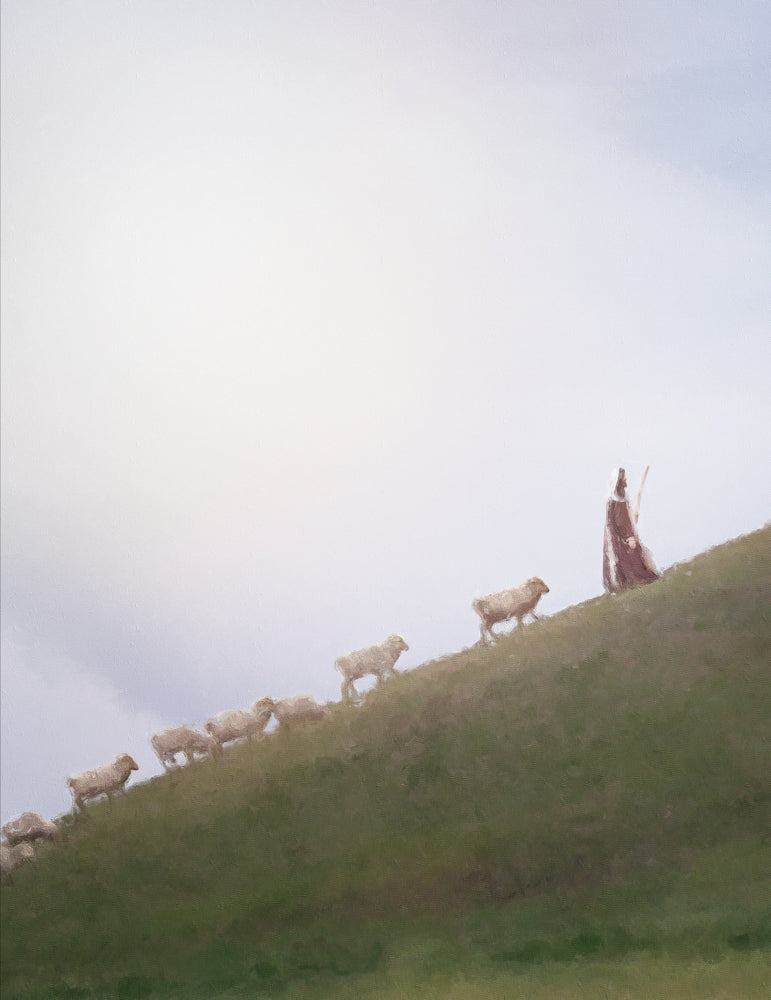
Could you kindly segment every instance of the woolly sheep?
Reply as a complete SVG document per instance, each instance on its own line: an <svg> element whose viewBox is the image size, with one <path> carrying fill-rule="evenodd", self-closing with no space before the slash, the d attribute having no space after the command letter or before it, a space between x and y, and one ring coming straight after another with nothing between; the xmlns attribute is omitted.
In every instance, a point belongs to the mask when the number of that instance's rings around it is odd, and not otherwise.
<svg viewBox="0 0 771 1000"><path fill-rule="evenodd" d="M202 733L190 726L184 725L166 729L155 734L150 739L151 746L165 769L169 770L172 765L176 764L176 753L183 753L188 763L193 763L196 754L213 756L221 749L219 744L209 733Z"/></svg>
<svg viewBox="0 0 771 1000"><path fill-rule="evenodd" d="M11 845L4 842L0 843L0 874L4 882L12 882L12 872L26 862L34 858L34 850L31 844L25 841L14 845Z"/></svg>
<svg viewBox="0 0 771 1000"><path fill-rule="evenodd" d="M84 802L106 793L111 803L113 793L118 790L122 791L133 770L138 770L138 765L129 754L121 754L110 763L83 773L69 776L66 780L66 784L69 789L73 799L73 811L84 809Z"/></svg>
<svg viewBox="0 0 771 1000"><path fill-rule="evenodd" d="M287 729L290 725L320 720L329 715L331 710L328 704L320 704L312 696L296 695L281 700L275 703L273 709L273 715L282 728Z"/></svg>
<svg viewBox="0 0 771 1000"><path fill-rule="evenodd" d="M338 658L335 662L335 668L344 676L341 688L343 698L350 701L356 694L353 682L369 674L375 675L379 686L389 676L393 676L396 672L394 665L402 652L408 650L409 646L400 635L393 634L378 644L360 649Z"/></svg>
<svg viewBox="0 0 771 1000"><path fill-rule="evenodd" d="M2 828L2 832L6 839L7 843L11 846L24 842L32 842L39 839L46 839L52 841L59 841L62 836L59 826L55 823L34 812L27 811L6 823Z"/></svg>
<svg viewBox="0 0 771 1000"><path fill-rule="evenodd" d="M494 641L495 637L492 631L492 625L515 618L520 626L527 614L537 619L534 609L542 595L549 593L549 588L540 577L531 577L521 586L476 598L471 605L481 620L481 642Z"/></svg>
<svg viewBox="0 0 771 1000"><path fill-rule="evenodd" d="M204 726L205 731L211 736L220 748L223 744L242 737L252 738L261 736L270 719L274 703L271 698L261 698L253 704L249 710L231 710L222 712L207 721Z"/></svg>

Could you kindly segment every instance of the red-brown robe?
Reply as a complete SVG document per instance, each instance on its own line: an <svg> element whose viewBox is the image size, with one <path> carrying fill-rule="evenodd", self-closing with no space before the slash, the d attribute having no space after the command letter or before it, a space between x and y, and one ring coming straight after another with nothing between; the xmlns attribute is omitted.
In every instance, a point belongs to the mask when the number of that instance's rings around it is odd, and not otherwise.
<svg viewBox="0 0 771 1000"><path fill-rule="evenodd" d="M612 593L653 582L659 578L651 554L640 542L628 499L614 492L607 500L603 552L603 581L605 589ZM633 537L636 541L636 548L631 548L628 541Z"/></svg>

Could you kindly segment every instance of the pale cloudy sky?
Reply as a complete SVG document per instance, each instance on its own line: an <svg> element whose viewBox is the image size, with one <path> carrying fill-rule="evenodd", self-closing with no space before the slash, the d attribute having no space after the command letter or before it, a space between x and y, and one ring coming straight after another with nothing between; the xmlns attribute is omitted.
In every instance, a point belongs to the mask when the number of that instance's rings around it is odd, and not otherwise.
<svg viewBox="0 0 771 1000"><path fill-rule="evenodd" d="M159 771L146 738L163 725L198 720L266 694L339 698L335 656L399 631L411 646L400 662L406 669L477 641L472 597L541 575L552 587L541 608L547 614L601 593L602 509L611 469L625 463L633 492L650 462L639 528L662 567L765 524L769 517L769 422L771 15L766 2L429 2L2 0L2 820L26 808L53 816L70 807L63 777L130 751L142 766L134 781Z"/></svg>

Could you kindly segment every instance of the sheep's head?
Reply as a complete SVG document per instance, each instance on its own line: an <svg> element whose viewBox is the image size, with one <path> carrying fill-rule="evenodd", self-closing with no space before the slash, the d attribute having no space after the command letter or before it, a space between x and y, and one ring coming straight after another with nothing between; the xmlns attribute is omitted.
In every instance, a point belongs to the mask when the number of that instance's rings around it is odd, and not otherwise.
<svg viewBox="0 0 771 1000"><path fill-rule="evenodd" d="M527 586L533 593L537 593L540 595L546 594L550 592L549 588L541 578L537 577L532 577L527 582Z"/></svg>
<svg viewBox="0 0 771 1000"><path fill-rule="evenodd" d="M271 715L275 708L275 701L271 698L266 696L256 701L252 706L250 710L253 715L260 716L266 714Z"/></svg>
<svg viewBox="0 0 771 1000"><path fill-rule="evenodd" d="M131 756L127 754L122 754L117 758L117 762L129 767L130 770L138 770L139 766Z"/></svg>
<svg viewBox="0 0 771 1000"><path fill-rule="evenodd" d="M404 638L397 634L393 634L389 637L388 641L394 650L405 651L409 650L409 647Z"/></svg>

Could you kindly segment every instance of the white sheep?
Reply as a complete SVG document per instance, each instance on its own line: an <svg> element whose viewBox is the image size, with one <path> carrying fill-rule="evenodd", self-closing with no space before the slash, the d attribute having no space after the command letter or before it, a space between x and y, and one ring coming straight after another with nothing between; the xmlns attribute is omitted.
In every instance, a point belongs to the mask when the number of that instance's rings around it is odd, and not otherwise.
<svg viewBox="0 0 771 1000"><path fill-rule="evenodd" d="M191 726L183 725L166 729L155 734L150 739L151 746L166 771L176 764L176 753L183 753L188 763L193 763L197 754L214 756L221 749L219 744L209 733L202 733Z"/></svg>
<svg viewBox="0 0 771 1000"><path fill-rule="evenodd" d="M0 875L3 881L8 883L12 882L12 872L28 861L34 859L34 850L31 844L26 841L13 845L3 842L0 843Z"/></svg>
<svg viewBox="0 0 771 1000"><path fill-rule="evenodd" d="M330 714L331 709L328 704L320 704L312 696L300 695L295 695L276 702L273 707L273 714L282 729L287 729L294 724L321 720Z"/></svg>
<svg viewBox="0 0 771 1000"><path fill-rule="evenodd" d="M344 677L341 689L343 698L350 701L356 694L353 682L371 673L377 677L378 687L387 677L396 674L395 664L401 653L410 648L400 635L393 634L379 644L359 649L338 658L335 662L335 667Z"/></svg>
<svg viewBox="0 0 771 1000"><path fill-rule="evenodd" d="M249 710L230 710L219 713L207 721L204 726L205 731L211 736L220 748L223 744L242 737L252 738L261 736L270 719L274 704L273 700L269 698L262 698L255 702Z"/></svg>
<svg viewBox="0 0 771 1000"><path fill-rule="evenodd" d="M32 842L39 839L45 839L53 842L61 840L62 834L60 827L55 823L34 812L28 811L6 823L2 828L2 832L8 844L12 846L24 842Z"/></svg>
<svg viewBox="0 0 771 1000"><path fill-rule="evenodd" d="M73 798L73 811L84 809L84 804L87 800L96 798L105 793L112 804L112 794L117 791L122 791L133 770L138 770L138 765L129 754L121 754L110 763L83 773L69 776L66 780L66 784Z"/></svg>
<svg viewBox="0 0 771 1000"><path fill-rule="evenodd" d="M534 609L542 595L549 593L549 588L540 577L532 577L520 586L478 598L473 601L472 606L481 619L481 642L494 641L495 637L492 631L492 625L515 618L520 626L527 614L537 619Z"/></svg>

